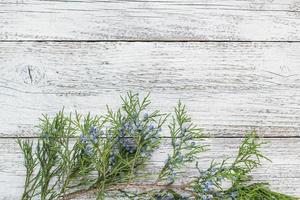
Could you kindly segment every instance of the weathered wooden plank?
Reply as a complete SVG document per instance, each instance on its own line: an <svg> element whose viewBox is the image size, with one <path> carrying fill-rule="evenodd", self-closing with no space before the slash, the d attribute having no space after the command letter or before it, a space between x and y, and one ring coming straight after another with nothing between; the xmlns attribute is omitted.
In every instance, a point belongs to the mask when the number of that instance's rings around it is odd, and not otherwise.
<svg viewBox="0 0 300 200"><path fill-rule="evenodd" d="M262 139L268 143L264 145L262 151L273 161L272 163L264 161L262 166L257 169L253 174L254 179L261 182L268 181L271 185L271 189L293 195L300 196L300 139L294 139L290 138L282 139L276 139ZM22 154L14 139L5 139L1 138L0 143L0 199L11 199L9 200L19 199L22 189L25 171L24 171ZM204 170L209 164L212 159L220 160L225 156L233 156L237 153L237 149L242 139L232 138L221 138L217 139L208 139L202 143L210 145L210 151L203 153L199 161ZM146 170L150 172L156 172L163 164L163 163L171 149L169 145L170 141L169 139L164 139L160 149L156 152L154 154ZM186 172L190 175L195 175L195 169L191 168Z"/></svg>
<svg viewBox="0 0 300 200"><path fill-rule="evenodd" d="M144 93L148 90L152 92L153 108L168 112L172 111L179 98L186 104L195 122L208 133L217 136L239 136L254 128L258 130L259 134L266 136L300 136L300 67L300 43L172 43L52 43L18 42L14 43L0 43L0 114L0 136L34 136L33 127L43 112L52 115L64 106L67 112L77 110L83 113L91 112L95 114L103 113L106 109L105 105L108 104L115 108L119 105L120 101L118 97L130 90Z"/></svg>
<svg viewBox="0 0 300 200"><path fill-rule="evenodd" d="M300 4L299 0L274 0L270 1L262 0L247 0L243 1L235 0L221 0L208 2L203 0L187 0L183 1L179 0L119 1L52 1L26 0L8 0L0 2L0 39L5 40L31 39L36 40L52 39L65 40L166 40L237 40L241 41L246 40L260 40L277 41L279 40L300 41Z"/></svg>

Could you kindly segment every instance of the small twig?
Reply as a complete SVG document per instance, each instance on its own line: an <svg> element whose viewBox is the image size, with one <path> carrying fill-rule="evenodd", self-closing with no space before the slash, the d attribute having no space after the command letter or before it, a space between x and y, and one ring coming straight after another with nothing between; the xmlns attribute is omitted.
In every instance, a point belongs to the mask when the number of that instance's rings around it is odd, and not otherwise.
<svg viewBox="0 0 300 200"><path fill-rule="evenodd" d="M170 189L179 191L189 193L194 196L195 196L195 193L190 190L187 190L187 187L189 187L189 183L182 184L178 185L162 185L154 183L155 184L121 184L109 186L106 189L106 191L115 191L127 189L136 189L145 191L150 190L170 190ZM94 187L92 187L88 189L83 189L78 191L67 194L59 198L59 199L66 200L70 200L83 195L92 193L96 193L98 190L98 188Z"/></svg>

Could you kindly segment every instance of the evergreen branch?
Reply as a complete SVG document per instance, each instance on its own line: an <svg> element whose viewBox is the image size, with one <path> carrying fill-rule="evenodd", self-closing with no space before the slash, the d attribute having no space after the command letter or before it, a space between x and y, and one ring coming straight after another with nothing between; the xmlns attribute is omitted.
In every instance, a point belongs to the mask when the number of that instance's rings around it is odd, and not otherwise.
<svg viewBox="0 0 300 200"><path fill-rule="evenodd" d="M98 200L106 199L111 193L117 193L121 196L128 199L158 199L163 200L182 199L217 200L225 199L250 200L264 199L277 200L293 200L297 198L271 191L266 183L249 183L251 172L262 164L261 160L269 160L259 149L265 144L259 140L255 131L247 134L241 144L236 157L232 159L226 158L220 162L212 161L209 167L203 171L199 163L199 154L209 149L202 142L206 137L199 128L195 126L187 113L186 107L179 101L168 124L167 121L168 115L156 110L152 112L148 110L151 103L148 93L143 99L136 93L128 92L125 97L121 97L122 101L121 107L114 111L107 106L107 114L92 116L88 114L84 116L76 112L74 117L64 114L63 110L52 118L45 115L40 120L38 141L35 143L19 139L17 141L24 155L24 164L26 171L22 200L40 199L45 200L64 199L62 200L72 199L94 193ZM172 149L163 166L155 173L156 181L145 183L149 179L149 175L142 172L155 151L160 147L161 141L160 132L167 125L171 138L171 145ZM199 173L195 176L189 177L185 169L194 164ZM231 183L226 187L222 186L224 181Z"/></svg>

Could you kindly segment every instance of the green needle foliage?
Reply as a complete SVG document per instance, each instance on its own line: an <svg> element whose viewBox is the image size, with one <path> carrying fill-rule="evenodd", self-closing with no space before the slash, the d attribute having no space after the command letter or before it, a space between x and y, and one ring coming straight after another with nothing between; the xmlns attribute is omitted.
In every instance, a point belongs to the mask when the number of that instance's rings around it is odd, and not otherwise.
<svg viewBox="0 0 300 200"><path fill-rule="evenodd" d="M208 150L202 142L206 137L193 123L188 115L185 107L180 101L175 108L175 113L171 117L157 110L149 113L150 100L148 95L141 99L138 94L129 92L122 100L122 105L118 110L114 111L107 106L107 114L93 117L89 114L85 117L77 113L73 116L64 114L63 110L53 118L44 115L40 120L38 141L33 142L19 138L18 143L24 155L24 163L26 170L24 190L22 200L38 199L43 200L83 198L87 195L94 194L96 199L105 199L111 197L119 199L144 199L171 200L188 199L211 200L229 200L233 199L244 200L292 200L296 198L269 190L267 183L250 183L252 170L260 166L262 160L268 159L259 151L262 145L255 132L248 133L239 148L236 158L227 158L220 162L212 161L208 169L202 169L198 162L200 153ZM161 168L156 170L154 174L147 173L145 169L155 151L162 145L166 145L160 134L165 125L168 117L170 119L166 130L170 132L172 150ZM194 166L194 176L188 176L186 169Z"/></svg>

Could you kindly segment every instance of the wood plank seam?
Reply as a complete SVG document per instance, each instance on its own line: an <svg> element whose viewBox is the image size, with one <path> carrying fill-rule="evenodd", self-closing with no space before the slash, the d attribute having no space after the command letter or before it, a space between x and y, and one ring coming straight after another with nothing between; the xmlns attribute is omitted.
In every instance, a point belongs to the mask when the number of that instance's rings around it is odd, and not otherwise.
<svg viewBox="0 0 300 200"><path fill-rule="evenodd" d="M267 40L216 40L194 40L190 39L184 40L164 40L166 39L158 40L153 39L151 40L147 40L131 39L133 40L127 39L121 39L123 40L118 39L114 39L102 40L103 39L95 40L89 40L91 39L83 40L77 40L79 39L73 40L74 39L66 40L61 40L49 39L41 40L35 39L37 40L25 39L21 39L19 40L0 40L1 44L2 43L27 42L34 42L41 43L45 42L45 43L49 42L64 43L80 42L91 43L98 43L96 42L103 43L108 43L112 42L120 43L124 42L125 43L133 43L137 42L150 43L195 43L193 42L202 43L300 43L300 40L271 40L273 41Z"/></svg>

